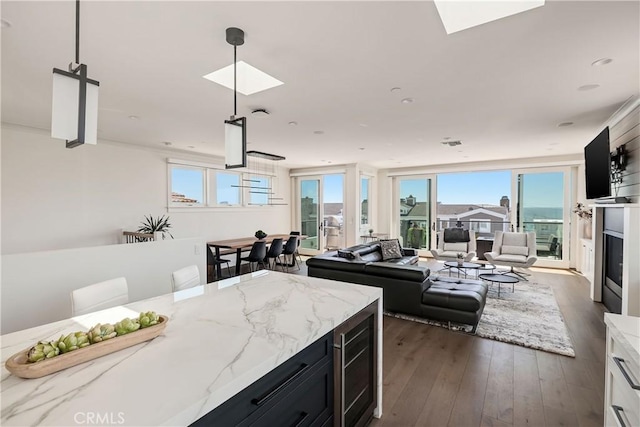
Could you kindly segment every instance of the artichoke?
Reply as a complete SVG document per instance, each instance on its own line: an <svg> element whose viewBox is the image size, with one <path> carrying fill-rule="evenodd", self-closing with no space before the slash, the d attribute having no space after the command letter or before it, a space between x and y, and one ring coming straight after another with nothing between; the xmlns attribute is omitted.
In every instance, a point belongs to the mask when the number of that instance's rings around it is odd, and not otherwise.
<svg viewBox="0 0 640 427"><path fill-rule="evenodd" d="M139 316L139 321L141 329L142 328L144 328L155 325L159 322L159 317L156 313L152 311L147 311L149 312L141 312Z"/></svg>
<svg viewBox="0 0 640 427"><path fill-rule="evenodd" d="M39 343L32 347L29 351L27 355L28 362L32 363L37 362L46 358L48 359L57 356L60 352L57 341L47 342L49 341L40 341Z"/></svg>
<svg viewBox="0 0 640 427"><path fill-rule="evenodd" d="M118 336L124 335L135 331L139 329L141 325L137 319L126 318L118 322L114 326L116 332Z"/></svg>
<svg viewBox="0 0 640 427"><path fill-rule="evenodd" d="M79 349L78 348L78 339L75 333L70 333L65 337L61 336L61 337L58 341L58 346L60 350L60 353L64 353Z"/></svg>
<svg viewBox="0 0 640 427"><path fill-rule="evenodd" d="M110 324L101 324L99 323L89 331L87 335L89 343L93 344L113 338L117 335L114 326Z"/></svg>
<svg viewBox="0 0 640 427"><path fill-rule="evenodd" d="M77 340L77 344L78 348L82 348L87 346L90 345L88 334L84 332L77 332L76 331L75 336Z"/></svg>

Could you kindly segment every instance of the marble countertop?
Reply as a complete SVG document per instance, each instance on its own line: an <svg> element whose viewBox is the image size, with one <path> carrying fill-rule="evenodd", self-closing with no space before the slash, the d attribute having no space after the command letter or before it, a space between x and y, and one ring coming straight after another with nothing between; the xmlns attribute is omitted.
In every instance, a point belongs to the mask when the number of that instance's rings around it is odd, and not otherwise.
<svg viewBox="0 0 640 427"><path fill-rule="evenodd" d="M633 358L637 366L640 365L640 317L619 315L617 314L605 313L604 319L606 324L609 328L609 331L614 337L623 347L629 356Z"/></svg>
<svg viewBox="0 0 640 427"><path fill-rule="evenodd" d="M101 424L136 425L188 425L216 407L377 299L382 298L382 292L379 288L274 272L261 271L249 274L49 324L2 336L1 412L0 425L66 425L91 424L90 420L102 420ZM40 340L58 338L61 334L87 329L99 322L113 322L149 309L170 317L163 335L149 341L39 379L21 379L10 374L4 367L4 361L15 353L31 346Z"/></svg>

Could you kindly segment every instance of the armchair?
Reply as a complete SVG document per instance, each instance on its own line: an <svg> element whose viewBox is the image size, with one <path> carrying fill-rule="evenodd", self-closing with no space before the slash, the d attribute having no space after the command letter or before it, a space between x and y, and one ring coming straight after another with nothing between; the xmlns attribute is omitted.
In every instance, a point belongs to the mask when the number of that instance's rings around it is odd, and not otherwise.
<svg viewBox="0 0 640 427"><path fill-rule="evenodd" d="M447 261L457 260L457 253L463 253L465 262L471 261L476 255L476 240L474 231L468 231L460 229L450 228L452 229L446 229L437 233L437 248L430 251L435 259Z"/></svg>
<svg viewBox="0 0 640 427"><path fill-rule="evenodd" d="M493 264L509 266L510 270L505 273L517 276L527 282L526 276L530 276L527 273L515 271L513 267L526 268L531 267L537 260L537 254L536 237L535 232L528 232L524 233L496 231L493 244L492 251L485 253L485 257Z"/></svg>

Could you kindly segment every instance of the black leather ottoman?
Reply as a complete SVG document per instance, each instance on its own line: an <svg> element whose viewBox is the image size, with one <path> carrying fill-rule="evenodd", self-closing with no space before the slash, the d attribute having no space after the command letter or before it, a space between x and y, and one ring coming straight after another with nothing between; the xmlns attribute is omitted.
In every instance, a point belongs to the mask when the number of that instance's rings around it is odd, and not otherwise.
<svg viewBox="0 0 640 427"><path fill-rule="evenodd" d="M473 325L472 331L474 334L485 305L488 288L487 284L479 280L449 278L445 277L428 278L429 286L422 294L422 308L424 317L442 321L449 321Z"/></svg>

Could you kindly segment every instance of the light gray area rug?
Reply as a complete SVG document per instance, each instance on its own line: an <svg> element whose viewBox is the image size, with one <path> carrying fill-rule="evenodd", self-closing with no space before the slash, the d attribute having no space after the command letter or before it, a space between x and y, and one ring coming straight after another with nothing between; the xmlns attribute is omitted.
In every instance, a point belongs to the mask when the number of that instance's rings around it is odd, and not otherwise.
<svg viewBox="0 0 640 427"><path fill-rule="evenodd" d="M552 289L549 285L529 282L520 282L515 285L513 294L511 290L511 285L503 285L498 299L497 283L490 286L486 305L476 332L477 336L568 356L575 357L575 353L566 327L558 306ZM441 327L449 327L448 322L439 322L408 315L385 312L385 315ZM470 333L471 326L451 323L450 329Z"/></svg>

